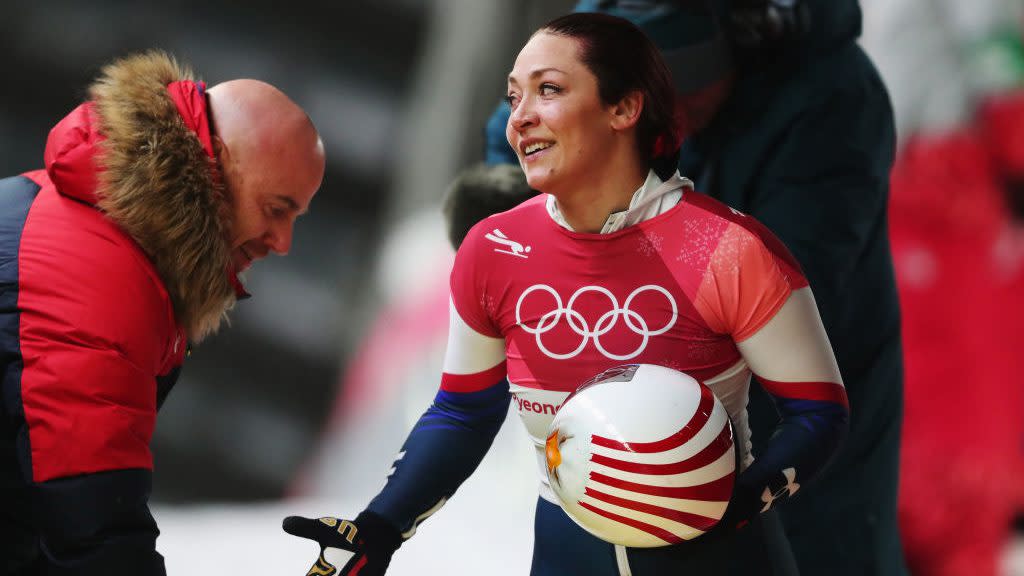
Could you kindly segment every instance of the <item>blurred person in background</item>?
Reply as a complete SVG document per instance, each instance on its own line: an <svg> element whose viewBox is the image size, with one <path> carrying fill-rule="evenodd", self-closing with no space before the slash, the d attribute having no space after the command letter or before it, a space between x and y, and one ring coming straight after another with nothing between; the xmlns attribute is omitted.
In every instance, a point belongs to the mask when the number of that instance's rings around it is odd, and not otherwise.
<svg viewBox="0 0 1024 576"><path fill-rule="evenodd" d="M340 574L383 575L397 547L446 502L480 462L507 411L510 393L525 404L559 404L580 382L617 363L595 345L569 362L546 356L520 322L510 319L516 290L526 295L528 283L542 281L570 291L579 285L582 263L590 270L607 260L601 281L622 291L637 283L668 283L673 298L688 302L687 322L672 322L671 337L654 337L630 359L672 366L705 380L723 399L735 423L744 467L719 532L676 547L626 550L598 540L567 519L543 484L537 506L533 574L652 574L685 567L726 574L734 526L747 520L767 549L774 545L771 504L794 492L824 465L845 431L847 410L842 382L810 292L796 264L777 240L755 221L693 191L675 171L677 140L673 130L674 96L665 65L643 33L624 20L603 15L574 14L554 21L536 33L523 49L509 78L509 99L514 109L505 132L514 144L530 187L550 193L475 226L461 246L452 275L452 320L441 390L404 444L383 490L355 520L287 518L285 531L320 542L321 554L310 573L333 573L339 549L352 552ZM744 409L751 371L759 371L785 418L757 460L750 458ZM762 288L752 300L724 294L720 307L681 288L713 276L722 288L738 285L737 273ZM536 445L542 451L550 418L520 412ZM760 559L777 573L795 574L795 568ZM639 255L649 257L652 266L621 267ZM627 338L620 334L608 337L609 347ZM698 326L699 336L683 331L681 325ZM536 248L527 258L520 242ZM656 309L637 303L647 315Z"/></svg>
<svg viewBox="0 0 1024 576"><path fill-rule="evenodd" d="M523 172L517 165L503 164L492 165L485 162L463 171L453 182L442 201L442 213L444 214L449 241L454 249L458 250L467 233L475 224L489 216L511 209L539 193L529 187Z"/></svg>
<svg viewBox="0 0 1024 576"><path fill-rule="evenodd" d="M154 546L159 532L149 509L153 462L150 445L157 412L177 378L189 347L216 331L237 299L247 296L237 275L270 253L287 254L296 218L307 210L324 172L324 151L316 130L304 112L278 89L256 80L233 80L208 88L165 52L154 51L121 59L105 67L89 91L90 98L53 127L45 148L45 168L0 180L0 256L2 280L2 371L0 491L0 565L4 574L165 574L164 561Z"/></svg>
<svg viewBox="0 0 1024 576"><path fill-rule="evenodd" d="M986 32L960 55L971 65L955 73L977 78L962 89L974 93L960 123L938 127L921 125L906 137L892 174L891 235L904 320L903 329L906 347L906 403L901 465L899 517L908 564L913 574L928 576L994 576L1002 573L999 563L1006 553L1013 515L1021 509L1021 488L1024 391L1015 376L1022 371L1020 327L1024 324L1024 235L1021 227L1024 192L1024 54L1020 29L1000 29ZM988 52L984 72L977 69L979 62L966 52L979 49Z"/></svg>
<svg viewBox="0 0 1024 576"><path fill-rule="evenodd" d="M862 25L857 0L809 0L793 3L736 0L732 6L740 25L734 27L736 78L731 92L707 126L694 133L683 146L680 169L696 179L698 189L760 220L780 238L804 267L853 405L848 441L819 482L780 512L800 570L803 574L905 575L896 516L903 383L900 318L887 231L888 180L895 149L894 119L886 88L871 61L856 43ZM755 438L767 439L776 417L765 396L754 393L749 407ZM756 573L756 566L746 564L736 573Z"/></svg>
<svg viewBox="0 0 1024 576"><path fill-rule="evenodd" d="M888 178L895 147L894 121L887 91L872 63L856 42L862 23L857 0L737 0L621 2L586 0L577 3L576 11L602 11L634 20L656 42L672 69L683 141L680 172L695 179L696 189L758 219L782 240L804 269L838 360L852 405L849 440L819 481L779 510L797 562L804 574L905 574L896 516L902 394L902 364L898 305L887 233ZM749 407L755 455L769 439L779 416L766 394L754 386ZM515 163L513 152L501 143L498 129L509 110L501 105L488 124L487 161ZM762 568L737 554L734 574L760 573Z"/></svg>

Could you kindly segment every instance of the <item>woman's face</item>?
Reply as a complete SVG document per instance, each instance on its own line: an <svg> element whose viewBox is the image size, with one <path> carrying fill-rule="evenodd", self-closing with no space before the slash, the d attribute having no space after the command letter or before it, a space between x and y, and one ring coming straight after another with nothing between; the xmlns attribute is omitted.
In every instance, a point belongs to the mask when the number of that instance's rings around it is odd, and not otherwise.
<svg viewBox="0 0 1024 576"><path fill-rule="evenodd" d="M614 135L612 106L603 103L599 97L597 77L578 59L579 43L573 38L538 32L522 49L508 78L508 96L512 111L506 129L507 139L516 153L531 188L556 195L563 190L600 176L602 167L606 166Z"/></svg>

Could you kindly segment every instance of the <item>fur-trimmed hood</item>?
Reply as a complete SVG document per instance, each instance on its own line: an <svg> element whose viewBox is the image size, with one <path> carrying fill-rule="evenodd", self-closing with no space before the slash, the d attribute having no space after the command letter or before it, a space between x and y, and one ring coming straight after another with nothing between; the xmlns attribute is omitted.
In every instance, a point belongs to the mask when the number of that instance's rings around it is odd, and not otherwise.
<svg viewBox="0 0 1024 576"><path fill-rule="evenodd" d="M81 105L51 131L45 155L47 172L61 193L98 206L145 250L163 281L173 303L177 320L195 343L217 330L236 298L232 280L230 252L230 224L228 200L216 172L215 162L205 151L196 133L186 126L166 87L173 82L193 79L191 72L163 52L155 51L126 58L105 67L99 79L90 88L91 101ZM203 122L208 122L204 104L200 110Z"/></svg>

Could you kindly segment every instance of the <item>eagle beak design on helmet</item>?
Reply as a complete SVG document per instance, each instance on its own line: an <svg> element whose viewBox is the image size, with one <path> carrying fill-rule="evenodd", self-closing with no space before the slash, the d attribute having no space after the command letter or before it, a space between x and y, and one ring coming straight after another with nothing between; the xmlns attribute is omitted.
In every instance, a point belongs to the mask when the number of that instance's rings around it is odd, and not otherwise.
<svg viewBox="0 0 1024 576"><path fill-rule="evenodd" d="M560 440L557 427L549 436L546 441L546 447L545 454L549 478L553 480L557 483L559 480L557 468L562 463L562 458L559 449L561 442L564 442L564 438Z"/></svg>

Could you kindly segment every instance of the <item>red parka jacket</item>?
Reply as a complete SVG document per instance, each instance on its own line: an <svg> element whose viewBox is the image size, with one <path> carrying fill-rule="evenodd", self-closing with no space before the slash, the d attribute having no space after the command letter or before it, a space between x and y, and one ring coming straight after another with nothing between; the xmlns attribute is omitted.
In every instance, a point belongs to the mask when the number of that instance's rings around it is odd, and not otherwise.
<svg viewBox="0 0 1024 576"><path fill-rule="evenodd" d="M175 381L189 341L197 341L215 329L234 300L223 194L216 176L203 88L169 57L156 51L109 65L90 90L91 100L75 109L52 129L45 151L45 169L0 180L0 435L0 529L11 536L0 540L1 573L164 574L163 560L154 547L158 531L148 508L153 460L150 448L157 408Z"/></svg>

